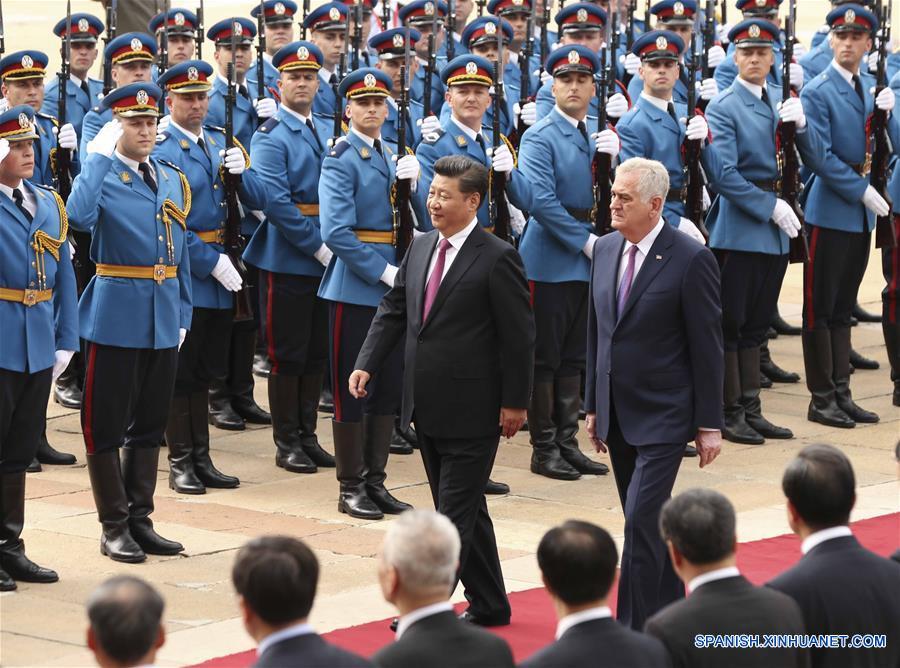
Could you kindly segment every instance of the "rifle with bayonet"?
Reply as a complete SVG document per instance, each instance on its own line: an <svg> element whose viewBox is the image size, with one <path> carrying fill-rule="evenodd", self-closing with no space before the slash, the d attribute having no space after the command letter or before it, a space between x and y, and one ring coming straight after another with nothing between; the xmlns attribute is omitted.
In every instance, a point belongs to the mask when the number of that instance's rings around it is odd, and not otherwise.
<svg viewBox="0 0 900 668"><path fill-rule="evenodd" d="M347 57L346 48L350 27L350 12L348 11L344 27L344 38L343 42L345 47L341 53L339 59L338 67L332 89L334 99L332 147L334 147L341 135L342 130L343 114L342 100L339 94L339 83L344 77L347 64Z"/></svg>
<svg viewBox="0 0 900 668"><path fill-rule="evenodd" d="M608 47L610 51L608 58L608 64L610 67L610 72L607 82L607 91L604 99L607 99L617 93L617 69L616 65L620 43L620 34L618 28L618 12L613 4L613 9L609 23L608 30L609 38ZM610 124L615 125L617 120L612 120ZM598 99L598 108L602 100Z"/></svg>
<svg viewBox="0 0 900 668"><path fill-rule="evenodd" d="M248 282L248 273L242 257L244 246L241 230L243 212L238 193L242 177L229 173L222 163L221 168L225 191L226 217L224 241L225 252L240 275L243 281L241 289L234 295L234 310L233 321L238 322L252 320L253 314L250 298L250 288ZM234 135L234 110L236 103L236 88L234 59L237 51L237 43L234 28L233 18L230 42L231 56L226 68L227 88L225 99L225 141L226 151L236 146Z"/></svg>
<svg viewBox="0 0 900 668"><path fill-rule="evenodd" d="M627 53L630 53L636 37L635 15L637 10L637 0L629 0L626 33L626 49ZM645 27L645 31L650 29Z"/></svg>
<svg viewBox="0 0 900 668"><path fill-rule="evenodd" d="M302 19L300 23L300 36L301 40L306 40L307 36L306 19L309 13L310 7L310 0L303 0L302 9Z"/></svg>
<svg viewBox="0 0 900 668"><path fill-rule="evenodd" d="M398 264L402 260L414 237L414 222L410 206L411 196L411 179L396 179L393 188L393 205L394 233ZM398 102L397 145L397 157L398 161L407 154L407 123L410 95L410 85L409 81L411 60L410 43L410 30L407 26L405 33L404 62L401 66L400 77L401 92Z"/></svg>
<svg viewBox="0 0 900 668"><path fill-rule="evenodd" d="M592 173L592 186L594 205L591 215L595 235L602 236L612 231L610 206L611 200L612 176L612 159L610 155L592 150L593 154L591 167ZM600 58L600 72L595 82L598 105L597 132L601 132L606 129L607 122L606 97L610 79L615 80L613 72L615 60L615 52L611 48L607 39L608 48L601 49ZM607 29L607 37L609 37L610 28L608 24ZM591 149L595 148L591 142Z"/></svg>
<svg viewBox="0 0 900 668"><path fill-rule="evenodd" d="M685 218L693 222L708 243L709 234L704 221L703 193L706 185L701 163L702 140L692 140L685 138L682 146L683 164L682 168L683 174L682 199L685 211ZM695 81L698 71L701 67L701 58L698 52L704 48L700 43L701 36L695 26L692 38L688 66L688 81ZM687 123L696 116L698 103L696 86L689 84L687 92Z"/></svg>
<svg viewBox="0 0 900 668"><path fill-rule="evenodd" d="M5 34L3 20L2 6L2 2L0 2L0 57L5 53Z"/></svg>
<svg viewBox="0 0 900 668"><path fill-rule="evenodd" d="M266 36L265 15L264 0L260 0L257 18L257 35L258 41L256 53L257 99L260 100L264 98L266 89L265 84L265 63L264 54L266 50ZM264 120L260 118L261 124Z"/></svg>
<svg viewBox="0 0 900 668"><path fill-rule="evenodd" d="M428 56L423 77L423 119L432 115L432 99L433 79L436 69L436 56L435 39L438 28L437 13L436 8L431 17L431 30L427 40L428 48ZM452 41L452 35L449 39Z"/></svg>
<svg viewBox="0 0 900 668"><path fill-rule="evenodd" d="M196 10L197 22L195 41L196 43L196 57L198 60L202 60L202 48L204 37L204 30L203 26L204 22L204 4L203 0L200 0L200 3Z"/></svg>
<svg viewBox="0 0 900 668"><path fill-rule="evenodd" d="M103 78L103 96L107 95L114 87L111 70L112 67L111 60L106 53L109 44L117 35L117 0L109 0L106 9L106 34L104 39Z"/></svg>
<svg viewBox="0 0 900 668"><path fill-rule="evenodd" d="M478 16L480 17L484 15L486 8L487 0L476 0L476 4L478 11Z"/></svg>
<svg viewBox="0 0 900 668"><path fill-rule="evenodd" d="M525 105L531 101L531 92L530 88L531 78L530 65L534 50L534 8L532 8L527 19L526 30L526 35L520 48L519 59L520 90L519 107L520 111L515 134L514 147L518 150L523 135L528 127L523 120L521 112Z"/></svg>
<svg viewBox="0 0 900 668"><path fill-rule="evenodd" d="M448 9L447 28L446 45L445 50L448 63L455 57L455 37L457 21L456 8L456 0L448 0Z"/></svg>
<svg viewBox="0 0 900 668"><path fill-rule="evenodd" d="M551 18L551 10L549 4L550 0L544 0L543 14L540 33L540 43L539 86L542 82L542 75L545 71L545 62L549 52L549 25Z"/></svg>
<svg viewBox="0 0 900 668"><path fill-rule="evenodd" d="M888 112L875 107L868 125L870 135L868 145L873 147L871 155L867 155L867 162L871 159L870 184L887 202L890 207L892 203L887 189L888 169L891 158L892 148L887 126ZM888 84L886 68L887 48L891 41L891 1L886 6L879 0L876 9L880 24L875 95L877 96ZM898 242L890 210L888 215L876 217L876 248L894 248Z"/></svg>
<svg viewBox="0 0 900 668"><path fill-rule="evenodd" d="M713 69L709 64L709 54L710 48L714 45L716 37L715 28L715 0L707 0L705 14L705 19L702 32L702 42L701 75L704 80L713 77Z"/></svg>
<svg viewBox="0 0 900 668"><path fill-rule="evenodd" d="M70 76L71 48L71 0L67 0L66 30L64 39L61 48L61 63L58 75L58 90L57 119L59 128L66 124L67 110L68 84ZM71 175L71 151L62 148L59 144L58 133L55 160L55 182L56 190L65 202L71 191L72 182Z"/></svg>
<svg viewBox="0 0 900 668"><path fill-rule="evenodd" d="M163 31L160 42L158 69L158 76L164 75L169 66L168 50L169 46L169 22L170 0L165 0L163 10Z"/></svg>
<svg viewBox="0 0 900 668"><path fill-rule="evenodd" d="M351 71L356 71L360 66L360 54L362 46L362 35L363 9L361 1L350 6L347 10L353 14L353 29L351 39Z"/></svg>
<svg viewBox="0 0 900 668"><path fill-rule="evenodd" d="M494 235L505 241L512 243L511 230L511 218L508 203L506 197L506 174L497 171L492 167L490 171L489 203L489 216L493 229ZM502 29L497 30L497 50L498 56L494 64L492 79L493 90L492 95L492 165L494 159L493 155L502 144L501 125L502 108L505 103L504 99L502 71L503 64L503 36Z"/></svg>

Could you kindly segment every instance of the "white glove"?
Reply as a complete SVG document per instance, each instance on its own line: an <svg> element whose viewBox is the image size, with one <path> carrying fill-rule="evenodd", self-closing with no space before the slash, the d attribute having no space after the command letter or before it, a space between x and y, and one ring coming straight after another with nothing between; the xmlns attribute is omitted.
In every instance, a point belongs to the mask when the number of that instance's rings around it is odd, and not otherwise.
<svg viewBox="0 0 900 668"><path fill-rule="evenodd" d="M507 196L507 205L510 215L510 226L515 233L520 236L523 232L526 221L523 212L510 203Z"/></svg>
<svg viewBox="0 0 900 668"><path fill-rule="evenodd" d="M382 282L390 288L393 288L396 278L398 271L398 267L388 263L385 268L381 277L380 276L380 281Z"/></svg>
<svg viewBox="0 0 900 668"><path fill-rule="evenodd" d="M789 70L790 84L798 90L802 88L804 84L804 71L802 67L799 63L793 62L789 66Z"/></svg>
<svg viewBox="0 0 900 668"><path fill-rule="evenodd" d="M793 44L793 54L795 58L799 61L802 57L808 53L807 47L801 42L798 41Z"/></svg>
<svg viewBox="0 0 900 668"><path fill-rule="evenodd" d="M514 161L511 153L505 144L501 144L499 147L489 149L488 154L491 158L491 168L497 172L503 173L507 173L511 172L514 166Z"/></svg>
<svg viewBox="0 0 900 668"><path fill-rule="evenodd" d="M641 64L640 58L634 54L629 52L624 57L620 56L620 62L623 62L625 71L629 74L633 76L637 74Z"/></svg>
<svg viewBox="0 0 900 668"><path fill-rule="evenodd" d="M120 120L114 119L106 123L92 140L87 143L87 154L98 153L108 158L112 156L116 148L117 143L123 132Z"/></svg>
<svg viewBox="0 0 900 668"><path fill-rule="evenodd" d="M74 354L74 351L64 350L55 350L55 361L52 368L52 381L55 382L58 377L63 373L68 366Z"/></svg>
<svg viewBox="0 0 900 668"><path fill-rule="evenodd" d="M277 112L278 107L275 100L271 98L259 98L254 101L254 105L258 118L272 118Z"/></svg>
<svg viewBox="0 0 900 668"><path fill-rule="evenodd" d="M158 119L157 128L157 135L160 135L168 129L171 122L171 116L167 114L163 116Z"/></svg>
<svg viewBox="0 0 900 668"><path fill-rule="evenodd" d="M242 278L228 256L221 253L219 258L211 273L213 277L227 290L231 292L236 292L240 290L242 286Z"/></svg>
<svg viewBox="0 0 900 668"><path fill-rule="evenodd" d="M397 179L409 179L415 182L418 178L420 170L420 166L415 156L409 154L399 158L397 161L396 170L395 174Z"/></svg>
<svg viewBox="0 0 900 668"><path fill-rule="evenodd" d="M179 352L185 340L187 332L186 328L179 328L179 340L177 348Z"/></svg>
<svg viewBox="0 0 900 668"><path fill-rule="evenodd" d="M875 97L875 106L879 109L890 113L893 109L895 105L896 99L894 91L890 87L886 87ZM870 92L874 93L874 89Z"/></svg>
<svg viewBox="0 0 900 668"><path fill-rule="evenodd" d="M9 143L7 139L0 139L0 163L2 163L9 153L10 149Z"/></svg>
<svg viewBox="0 0 900 668"><path fill-rule="evenodd" d="M873 47L872 51L866 56L866 62L869 73L874 74L877 72L879 54L877 49Z"/></svg>
<svg viewBox="0 0 900 668"><path fill-rule="evenodd" d="M423 119L419 119L418 123L422 137L436 132L440 129L440 119L434 114Z"/></svg>
<svg viewBox="0 0 900 668"><path fill-rule="evenodd" d="M540 76L540 82L542 86L548 82L548 81L552 81L552 74L545 70L537 70L533 73Z"/></svg>
<svg viewBox="0 0 900 668"><path fill-rule="evenodd" d="M514 113L516 117L521 117L521 120L528 126L532 125L537 121L536 102L528 102L520 108L518 101L514 106Z"/></svg>
<svg viewBox="0 0 900 668"><path fill-rule="evenodd" d="M772 215L772 219L778 227L784 231L788 237L792 239L797 237L801 229L801 225L795 213L789 204L778 197L776 201L774 210Z"/></svg>
<svg viewBox="0 0 900 668"><path fill-rule="evenodd" d="M723 62L726 57L726 51L719 45L714 45L709 48L707 56L709 67L713 69L719 66Z"/></svg>
<svg viewBox="0 0 900 668"><path fill-rule="evenodd" d="M709 129L707 121L703 116L698 114L691 118L686 127L686 138L690 140L698 140L703 141L708 139L709 133Z"/></svg>
<svg viewBox="0 0 900 668"><path fill-rule="evenodd" d="M76 150L78 145L78 140L77 135L73 126L71 123L66 123L58 129L54 126L53 132L57 137L58 147L64 150Z"/></svg>
<svg viewBox="0 0 900 668"><path fill-rule="evenodd" d="M5 98L0 98L0 113L5 113L10 108L8 100Z"/></svg>
<svg viewBox="0 0 900 668"><path fill-rule="evenodd" d="M728 44L729 42L728 36L733 26L730 24L722 23L718 23L716 27L717 31L717 37L719 42L723 44Z"/></svg>
<svg viewBox="0 0 900 668"><path fill-rule="evenodd" d="M223 160L224 165L228 172L233 175L240 175L245 171L246 163L245 157L243 152L238 146L234 146L229 149L219 151L219 155Z"/></svg>
<svg viewBox="0 0 900 668"><path fill-rule="evenodd" d="M708 211L711 206L711 199L707 188L704 186L702 189L702 207L704 211Z"/></svg>
<svg viewBox="0 0 900 668"><path fill-rule="evenodd" d="M717 82L712 78L708 78L697 84L697 89L700 94L701 98L708 101L714 99L719 93Z"/></svg>
<svg viewBox="0 0 900 668"><path fill-rule="evenodd" d="M687 218L681 217L679 221L678 230L683 233L692 238L700 243L705 245L706 241L702 234L693 222Z"/></svg>
<svg viewBox="0 0 900 668"><path fill-rule="evenodd" d="M615 93L607 99L606 106L607 115L612 118L621 118L628 110L628 102L626 97L620 93Z"/></svg>
<svg viewBox="0 0 900 668"><path fill-rule="evenodd" d="M618 137L613 130L607 129L600 132L591 133L591 137L595 142L595 147L597 152L607 154L614 158L618 155L620 148L620 142Z"/></svg>
<svg viewBox="0 0 900 668"><path fill-rule="evenodd" d="M69 253L69 257L70 261L74 259L76 252L76 248L74 243L70 238L68 245Z"/></svg>
<svg viewBox="0 0 900 668"><path fill-rule="evenodd" d="M314 258L327 268L333 256L333 252L323 243L318 250L314 254Z"/></svg>
<svg viewBox="0 0 900 668"><path fill-rule="evenodd" d="M806 119L801 100L795 97L793 97L778 103L778 111L781 121L786 123L795 122L799 130L806 126Z"/></svg>
<svg viewBox="0 0 900 668"><path fill-rule="evenodd" d="M890 211L890 207L884 198L870 185L866 189L862 198L862 202L866 208L873 212L880 217L889 215Z"/></svg>

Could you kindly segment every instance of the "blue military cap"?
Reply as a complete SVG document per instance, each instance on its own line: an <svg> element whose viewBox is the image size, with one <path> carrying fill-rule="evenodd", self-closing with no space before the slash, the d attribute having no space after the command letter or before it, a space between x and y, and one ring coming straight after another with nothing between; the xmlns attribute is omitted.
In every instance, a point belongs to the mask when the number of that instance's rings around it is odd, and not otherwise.
<svg viewBox="0 0 900 668"><path fill-rule="evenodd" d="M504 16L508 14L512 14L521 13L530 14L532 9L532 4L531 0L490 0L487 7L489 13L498 16Z"/></svg>
<svg viewBox="0 0 900 668"><path fill-rule="evenodd" d="M573 31L602 30L607 22L607 14L605 10L591 3L580 2L567 6L556 13L555 20L559 32L563 33Z"/></svg>
<svg viewBox="0 0 900 668"><path fill-rule="evenodd" d="M287 71L301 69L319 70L324 60L323 52L313 42L303 41L296 41L283 46L272 58L272 64L278 71Z"/></svg>
<svg viewBox="0 0 900 668"><path fill-rule="evenodd" d="M380 70L375 68L361 68L344 77L339 86L339 96L348 100L364 97L387 97L392 89L392 82L390 77Z"/></svg>
<svg viewBox="0 0 900 668"><path fill-rule="evenodd" d="M778 14L780 4L784 0L737 0L736 7L738 10L742 11L745 16L774 16Z"/></svg>
<svg viewBox="0 0 900 668"><path fill-rule="evenodd" d="M158 77L157 82L158 86L170 93L188 93L209 91L212 86L209 80L213 73L213 67L204 61L196 60L188 60L171 67Z"/></svg>
<svg viewBox="0 0 900 668"><path fill-rule="evenodd" d="M696 0L662 0L651 7L650 12L656 16L657 24L676 25L693 25L697 12L697 4Z"/></svg>
<svg viewBox="0 0 900 668"><path fill-rule="evenodd" d="M472 54L463 54L457 56L446 65L441 73L441 80L447 86L469 84L480 84L488 87L492 85L494 65L483 57Z"/></svg>
<svg viewBox="0 0 900 668"><path fill-rule="evenodd" d="M753 18L744 20L737 24L730 30L728 35L730 42L738 48L767 46L772 47L779 38L780 27L764 19Z"/></svg>
<svg viewBox="0 0 900 668"><path fill-rule="evenodd" d="M0 81L14 81L38 78L43 79L45 75L49 57L43 52L32 50L24 50L8 54L0 60Z"/></svg>
<svg viewBox="0 0 900 668"><path fill-rule="evenodd" d="M34 109L29 105L18 105L0 114L0 139L5 139L9 142L38 139L38 137L34 123Z"/></svg>
<svg viewBox="0 0 900 668"><path fill-rule="evenodd" d="M492 16L482 16L469 23L463 31L461 38L462 43L470 50L475 47L487 42L496 42L498 38L498 34L502 34L504 39L504 43L508 43L512 41L514 34L512 26L504 19Z"/></svg>
<svg viewBox="0 0 900 668"><path fill-rule="evenodd" d="M592 50L582 45L575 44L559 46L548 54L545 64L545 69L554 76L571 72L580 72L592 75L599 71L600 67L599 57Z"/></svg>
<svg viewBox="0 0 900 668"><path fill-rule="evenodd" d="M104 24L99 18L87 13L76 13L71 15L69 24L67 27L66 18L61 19L53 28L53 33L60 37L65 38L67 31L71 33L71 42L83 42L96 43L104 29Z"/></svg>
<svg viewBox="0 0 900 668"><path fill-rule="evenodd" d="M634 43L631 51L643 61L666 60L672 60L677 61L685 47L684 42L680 36L673 32L665 30L655 30L642 34Z"/></svg>
<svg viewBox="0 0 900 668"><path fill-rule="evenodd" d="M879 29L879 21L875 14L861 5L851 3L842 5L831 10L827 16L826 21L833 32L858 31L874 34Z"/></svg>
<svg viewBox="0 0 900 668"><path fill-rule="evenodd" d="M264 15L264 22L268 25L291 24L298 8L297 4L291 0L266 0L262 3ZM251 11L251 15L254 19L258 17L260 10L260 5L256 4Z"/></svg>
<svg viewBox="0 0 900 668"><path fill-rule="evenodd" d="M149 82L135 82L115 89L103 98L100 105L102 110L112 110L113 114L128 118L138 116L159 116L159 101L162 97L162 91L156 84Z"/></svg>
<svg viewBox="0 0 900 668"><path fill-rule="evenodd" d="M198 24L198 19L197 15L188 9L180 8L173 8L168 11L168 20L166 21L169 34L175 34L187 36L192 38L196 37L196 33ZM151 18L148 27L151 33L161 32L164 28L164 11Z"/></svg>
<svg viewBox="0 0 900 668"><path fill-rule="evenodd" d="M121 35L110 41L105 50L105 58L113 64L118 64L141 60L152 61L157 53L157 47L154 38L144 33L130 32Z"/></svg>
<svg viewBox="0 0 900 668"><path fill-rule="evenodd" d="M226 45L230 43L233 33L237 44L250 44L256 35L256 28L253 22L243 17L231 17L220 21L214 24L207 32L207 38L219 45Z"/></svg>
<svg viewBox="0 0 900 668"><path fill-rule="evenodd" d="M343 30L347 20L348 13L347 6L340 2L329 2L322 5L309 13L304 21L304 25L308 30L317 31Z"/></svg>
<svg viewBox="0 0 900 668"><path fill-rule="evenodd" d="M399 18L402 24L409 25L430 24L434 20L440 23L448 12L448 5L442 0L414 0L399 10Z"/></svg>
<svg viewBox="0 0 900 668"><path fill-rule="evenodd" d="M375 35L368 40L368 46L378 52L379 57L386 60L403 57L405 55L407 35L408 35L410 48L411 50L421 38L421 32L411 28L400 27L383 31Z"/></svg>

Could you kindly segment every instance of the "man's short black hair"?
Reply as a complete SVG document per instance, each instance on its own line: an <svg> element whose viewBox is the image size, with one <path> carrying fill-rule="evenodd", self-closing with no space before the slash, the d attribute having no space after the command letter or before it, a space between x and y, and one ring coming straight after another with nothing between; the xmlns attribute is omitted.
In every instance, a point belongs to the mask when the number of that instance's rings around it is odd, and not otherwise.
<svg viewBox="0 0 900 668"><path fill-rule="evenodd" d="M614 580L618 557L616 545L609 533L600 527L584 521L571 520L548 531L541 540L537 552L537 560L546 582L551 591L568 605L578 605L601 599L607 596Z"/></svg>
<svg viewBox="0 0 900 668"><path fill-rule="evenodd" d="M262 620L271 625L278 625L306 618L311 610L316 591L319 572L318 562L312 550L300 540L286 536L268 536L252 540L239 550L232 569L232 580L237 593L242 596L247 604Z"/></svg>
<svg viewBox="0 0 900 668"><path fill-rule="evenodd" d="M694 488L685 491L670 499L663 505L659 520L660 533L664 541L670 541L689 562L699 565L710 564L720 561L734 552L736 533L736 519L734 507L724 495L714 490L706 488Z"/></svg>
<svg viewBox="0 0 900 668"><path fill-rule="evenodd" d="M844 453L831 445L815 444L804 447L787 466L782 479L782 488L785 495L795 508L802 519L813 531L848 524L851 511L855 502L855 477L851 463Z"/></svg>
<svg viewBox="0 0 900 668"><path fill-rule="evenodd" d="M452 155L439 158L434 165L434 174L458 180L459 189L463 194L478 193L480 197L480 201L483 202L487 193L489 178L489 170L482 164L473 158L463 155Z"/></svg>
<svg viewBox="0 0 900 668"><path fill-rule="evenodd" d="M134 663L146 655L152 648L159 634L165 602L157 591L148 583L133 575L114 576L102 583L91 595L87 604L87 613L94 636L102 650L110 657L120 663Z"/></svg>

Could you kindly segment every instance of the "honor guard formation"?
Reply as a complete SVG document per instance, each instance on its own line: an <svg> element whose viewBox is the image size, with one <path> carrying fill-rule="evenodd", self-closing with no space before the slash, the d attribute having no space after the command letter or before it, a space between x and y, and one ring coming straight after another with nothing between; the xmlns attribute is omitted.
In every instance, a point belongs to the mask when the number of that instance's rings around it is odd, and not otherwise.
<svg viewBox="0 0 900 668"><path fill-rule="evenodd" d="M695 415L696 426L734 443L759 445L795 435L768 417L762 389L777 383L806 383L809 421L843 429L880 419L850 392L853 370L878 367L852 347L855 322L881 322L895 406L900 406L900 126L894 106L900 90L900 56L891 40L891 1L836 0L808 46L797 38L797 0L603 0L549 4L549 0L421 0L392 4L263 0L241 15L204 26L203 9L163 6L143 32L121 32L114 0L103 18L70 11L46 33L62 56L59 73L48 72L48 54L35 49L0 53L0 476L0 591L22 582L55 582L57 573L28 559L22 538L27 473L76 461L47 442L47 402L78 410L103 555L128 564L185 550L153 529L156 472L168 462L168 486L180 495L240 487L241 470L220 471L210 454L210 427L241 432L249 424L271 425L275 466L299 475L335 475L334 499L340 512L371 521L412 507L388 490L388 459L420 448L426 409L403 420L404 395L442 381L409 366L411 350L425 356L431 333L426 325L378 352L378 368L362 391L352 377L372 352L366 335L381 330L411 280L422 282L421 322L449 297L425 271L453 276L455 300L468 289L473 310L487 304L452 237L416 263L416 240L449 224L440 211L476 191L467 238L516 276L534 319L533 353L521 409L527 410L531 473L565 482L611 470L581 451L577 438L586 411L590 422L604 394L621 425L651 398L624 384L612 357L592 342L606 326L591 277L617 266L622 287L607 294L613 327L629 308L630 285L668 262L642 242L610 247L617 219L637 205L615 176L625 162L656 161L669 176L660 206L659 242L690 250L709 265L685 267L685 280L699 281L687 300L709 298L721 312L721 357L691 373L724 377L715 390L716 416ZM866 313L856 302L873 238L884 274L882 314ZM778 297L790 263L803 265L802 324L792 327L778 314ZM449 513L466 546L495 540L486 509L473 503L465 513ZM494 361L442 367L458 387L493 388ZM773 330L802 346L803 369L781 369L767 347ZM450 469L421 448L437 506L453 496ZM651 465L611 458L622 503ZM686 391L675 352L668 372L653 375L651 389L672 397ZM658 299L660 318L681 318L668 302L680 294L648 286L641 300ZM330 413L333 453L321 446L316 419ZM460 396L445 407L453 422L474 421ZM649 612L624 600L619 605L637 629ZM254 401L254 378L267 378L268 411ZM510 487L486 477L485 493L504 494ZM664 497L648 502L653 533ZM503 587L498 562L484 588ZM679 447L678 457L697 457L699 446ZM446 455L428 434L428 452ZM485 177L485 191L465 179ZM658 321L660 335L674 323Z"/></svg>

